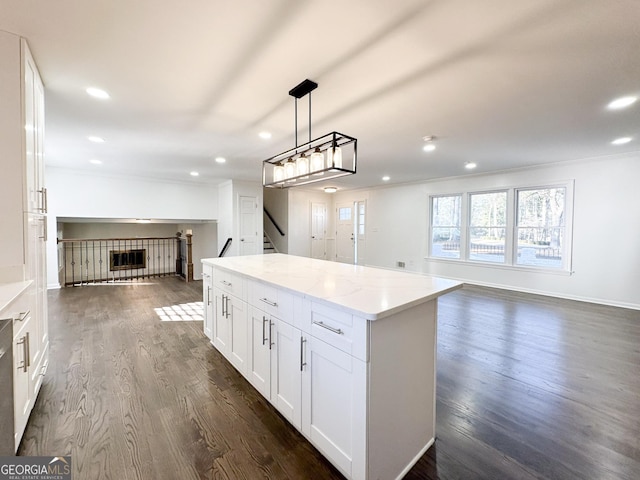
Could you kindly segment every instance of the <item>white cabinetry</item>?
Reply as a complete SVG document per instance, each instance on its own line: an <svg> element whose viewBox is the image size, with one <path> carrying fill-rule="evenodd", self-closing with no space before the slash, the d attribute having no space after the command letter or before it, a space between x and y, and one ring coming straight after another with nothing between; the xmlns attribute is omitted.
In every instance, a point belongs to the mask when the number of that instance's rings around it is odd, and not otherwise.
<svg viewBox="0 0 640 480"><path fill-rule="evenodd" d="M204 318L203 327L205 335L212 341L213 337L213 328L214 310L215 300L213 296L213 268L208 265L203 265L203 308Z"/></svg>
<svg viewBox="0 0 640 480"><path fill-rule="evenodd" d="M301 381L303 365L303 343L307 340L301 335L301 330L293 325L301 302L291 294L279 291L261 283L249 281L249 302L251 310L249 340L249 357L247 377L257 390L266 398L297 428L301 429Z"/></svg>
<svg viewBox="0 0 640 480"><path fill-rule="evenodd" d="M30 412L37 396L48 361L48 331L46 287L47 194L44 181L44 88L35 63L25 40L13 34L0 31L0 126L0 156L3 168L0 192L0 223L3 228L3 244L0 250L0 283L32 281L28 323L26 318L18 328L28 334L16 339L21 342L16 348L19 353L24 346L29 356L28 369L28 400L26 404L20 399L14 403L16 416L16 446L20 440ZM20 378L15 395L22 395L22 378Z"/></svg>
<svg viewBox="0 0 640 480"><path fill-rule="evenodd" d="M461 287L460 283L443 279L362 267L352 268L336 263L278 254L222 259L204 259L204 265L213 267L214 291L218 290L214 324L214 345L235 365L229 344L228 302L244 297L249 311L247 333L248 355L245 369L237 368L314 446L348 478L361 480L398 479L405 475L435 440L435 376L437 297Z"/></svg>
<svg viewBox="0 0 640 480"><path fill-rule="evenodd" d="M213 319L213 344L242 374L246 372L248 349L248 311L244 297L245 291L243 278L220 270L214 269L213 276L214 314Z"/></svg>

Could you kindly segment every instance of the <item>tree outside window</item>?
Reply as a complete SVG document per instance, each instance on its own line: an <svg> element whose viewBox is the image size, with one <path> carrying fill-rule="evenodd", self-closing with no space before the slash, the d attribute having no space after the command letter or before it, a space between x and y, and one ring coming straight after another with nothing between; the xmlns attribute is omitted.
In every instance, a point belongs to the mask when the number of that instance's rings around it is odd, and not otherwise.
<svg viewBox="0 0 640 480"><path fill-rule="evenodd" d="M565 206L566 188L541 188L517 190L517 253L516 264L523 265L558 268L562 268L565 228Z"/></svg>
<svg viewBox="0 0 640 480"><path fill-rule="evenodd" d="M468 244L469 260L501 263L505 263L506 231L507 191L469 194L469 240Z"/></svg>
<svg viewBox="0 0 640 480"><path fill-rule="evenodd" d="M460 235L461 213L462 195L451 195L449 196L436 196L431 198L431 254L434 257L460 259Z"/></svg>

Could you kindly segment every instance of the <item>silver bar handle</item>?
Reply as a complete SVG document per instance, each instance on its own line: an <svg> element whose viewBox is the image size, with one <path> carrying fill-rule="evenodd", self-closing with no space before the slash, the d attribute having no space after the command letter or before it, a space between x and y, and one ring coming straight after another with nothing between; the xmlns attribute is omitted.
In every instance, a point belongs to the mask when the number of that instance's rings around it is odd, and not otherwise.
<svg viewBox="0 0 640 480"><path fill-rule="evenodd" d="M327 325L321 321L318 322L314 321L313 324L317 325L330 331L340 335L344 334L343 330L336 328Z"/></svg>
<svg viewBox="0 0 640 480"><path fill-rule="evenodd" d="M265 303L274 307L277 307L279 303L271 301L269 299L265 298L260 298L259 300Z"/></svg>
<svg viewBox="0 0 640 480"><path fill-rule="evenodd" d="M208 286L207 289L207 305L211 305L211 286Z"/></svg>
<svg viewBox="0 0 640 480"><path fill-rule="evenodd" d="M226 318L229 318L231 314L229 307L229 303L230 297L228 296L226 296Z"/></svg>
<svg viewBox="0 0 640 480"><path fill-rule="evenodd" d="M266 316L263 316L262 327L262 345L264 346L267 340L266 335L266 330L265 325L267 321L267 320Z"/></svg>
<svg viewBox="0 0 640 480"><path fill-rule="evenodd" d="M274 342L272 342L272 327L274 324L275 323L270 320L269 321L269 348L271 351L273 344L274 346Z"/></svg>
<svg viewBox="0 0 640 480"><path fill-rule="evenodd" d="M23 347L23 361L22 361L20 366L18 366L18 370L22 369L25 374L28 370L26 346L26 336L23 336L21 340L16 343L18 345L22 345Z"/></svg>
<svg viewBox="0 0 640 480"><path fill-rule="evenodd" d="M222 280L219 282L228 287L231 287L232 285L232 283L230 282L224 281L226 280Z"/></svg>
<svg viewBox="0 0 640 480"><path fill-rule="evenodd" d="M25 320L28 316L30 313L30 311L25 311L27 312L21 312L17 315L19 316L15 318L15 321L21 322Z"/></svg>
<svg viewBox="0 0 640 480"><path fill-rule="evenodd" d="M27 368L31 366L30 359L30 332L26 332L26 365L25 372L27 371L26 368Z"/></svg>
<svg viewBox="0 0 640 480"><path fill-rule="evenodd" d="M304 353L304 344L305 344L307 340L303 337L301 335L300 342L300 369L301 373L303 371L303 367L307 365L307 364L304 360L305 356Z"/></svg>
<svg viewBox="0 0 640 480"><path fill-rule="evenodd" d="M222 302L221 309L221 315L225 316L226 319L225 302L225 297L224 293L221 297L221 304Z"/></svg>

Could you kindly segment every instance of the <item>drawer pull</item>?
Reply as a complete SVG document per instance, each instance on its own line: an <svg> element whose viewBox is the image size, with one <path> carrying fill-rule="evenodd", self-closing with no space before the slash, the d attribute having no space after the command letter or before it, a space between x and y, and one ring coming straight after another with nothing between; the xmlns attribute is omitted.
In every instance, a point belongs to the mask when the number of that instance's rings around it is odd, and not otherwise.
<svg viewBox="0 0 640 480"><path fill-rule="evenodd" d="M305 344L307 340L303 337L301 337L300 342L300 372L304 371L304 366L308 365L307 364L304 360L305 360L304 349L304 344Z"/></svg>
<svg viewBox="0 0 640 480"><path fill-rule="evenodd" d="M273 302L266 298L260 298L259 300L271 306L276 307L278 306L277 302Z"/></svg>
<svg viewBox="0 0 640 480"><path fill-rule="evenodd" d="M26 311L28 312L21 312L17 315L19 316L15 318L16 321L21 322L25 320L29 315L30 311Z"/></svg>
<svg viewBox="0 0 640 480"><path fill-rule="evenodd" d="M232 283L230 282L224 281L226 280L222 280L219 282L228 287L231 287L232 285Z"/></svg>
<svg viewBox="0 0 640 480"><path fill-rule="evenodd" d="M328 325L327 325L321 321L318 322L314 321L313 324L317 325L330 331L341 335L345 333L340 329L335 328Z"/></svg>
<svg viewBox="0 0 640 480"><path fill-rule="evenodd" d="M265 326L266 326L267 319L264 315L263 317L262 326L262 345L264 346L267 340L266 334L266 330Z"/></svg>

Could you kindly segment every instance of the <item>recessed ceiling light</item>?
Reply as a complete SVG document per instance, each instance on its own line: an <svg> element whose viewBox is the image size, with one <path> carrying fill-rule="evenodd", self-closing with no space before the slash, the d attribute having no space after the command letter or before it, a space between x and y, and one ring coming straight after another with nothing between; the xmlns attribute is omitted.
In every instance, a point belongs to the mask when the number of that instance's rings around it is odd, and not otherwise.
<svg viewBox="0 0 640 480"><path fill-rule="evenodd" d="M422 149L426 152L430 152L435 151L436 147L435 143L436 137L435 135L426 135L428 136L423 136L423 141L426 142Z"/></svg>
<svg viewBox="0 0 640 480"><path fill-rule="evenodd" d="M226 159L223 157L217 157L216 156L215 161L218 163L222 164L226 162Z"/></svg>
<svg viewBox="0 0 640 480"><path fill-rule="evenodd" d="M638 96L624 96L626 97L621 97L614 100L610 102L607 106L608 109L615 110L625 108L633 104L638 100Z"/></svg>
<svg viewBox="0 0 640 480"><path fill-rule="evenodd" d="M383 176L382 179L384 181L389 181L390 179L390 177L388 176Z"/></svg>
<svg viewBox="0 0 640 480"><path fill-rule="evenodd" d="M611 142L612 145L622 145L631 142L632 138L630 137L622 137L616 139Z"/></svg>
<svg viewBox="0 0 640 480"><path fill-rule="evenodd" d="M89 160L89 162L95 165L99 165L103 163L101 160L96 159L93 159Z"/></svg>
<svg viewBox="0 0 640 480"><path fill-rule="evenodd" d="M464 166L465 166L466 169L473 169L477 167L477 164L474 162L465 162Z"/></svg>
<svg viewBox="0 0 640 480"><path fill-rule="evenodd" d="M271 139L272 135L271 133L266 131L263 131L259 133L259 137L266 140Z"/></svg>
<svg viewBox="0 0 640 480"><path fill-rule="evenodd" d="M85 90L89 95L95 98L102 99L106 99L110 98L110 95L105 91L101 89L94 87L89 87Z"/></svg>
<svg viewBox="0 0 640 480"><path fill-rule="evenodd" d="M431 152L435 150L436 149L436 145L432 143L426 143L428 144L424 145L423 150L426 152Z"/></svg>
<svg viewBox="0 0 640 480"><path fill-rule="evenodd" d="M192 171L191 170L190 175L195 177L199 176L199 172L196 171Z"/></svg>
<svg viewBox="0 0 640 480"><path fill-rule="evenodd" d="M337 187L324 187L324 192L327 193L335 193L337 191Z"/></svg>
<svg viewBox="0 0 640 480"><path fill-rule="evenodd" d="M87 139L92 142L97 143L103 143L105 142L104 138L96 136L88 136Z"/></svg>

